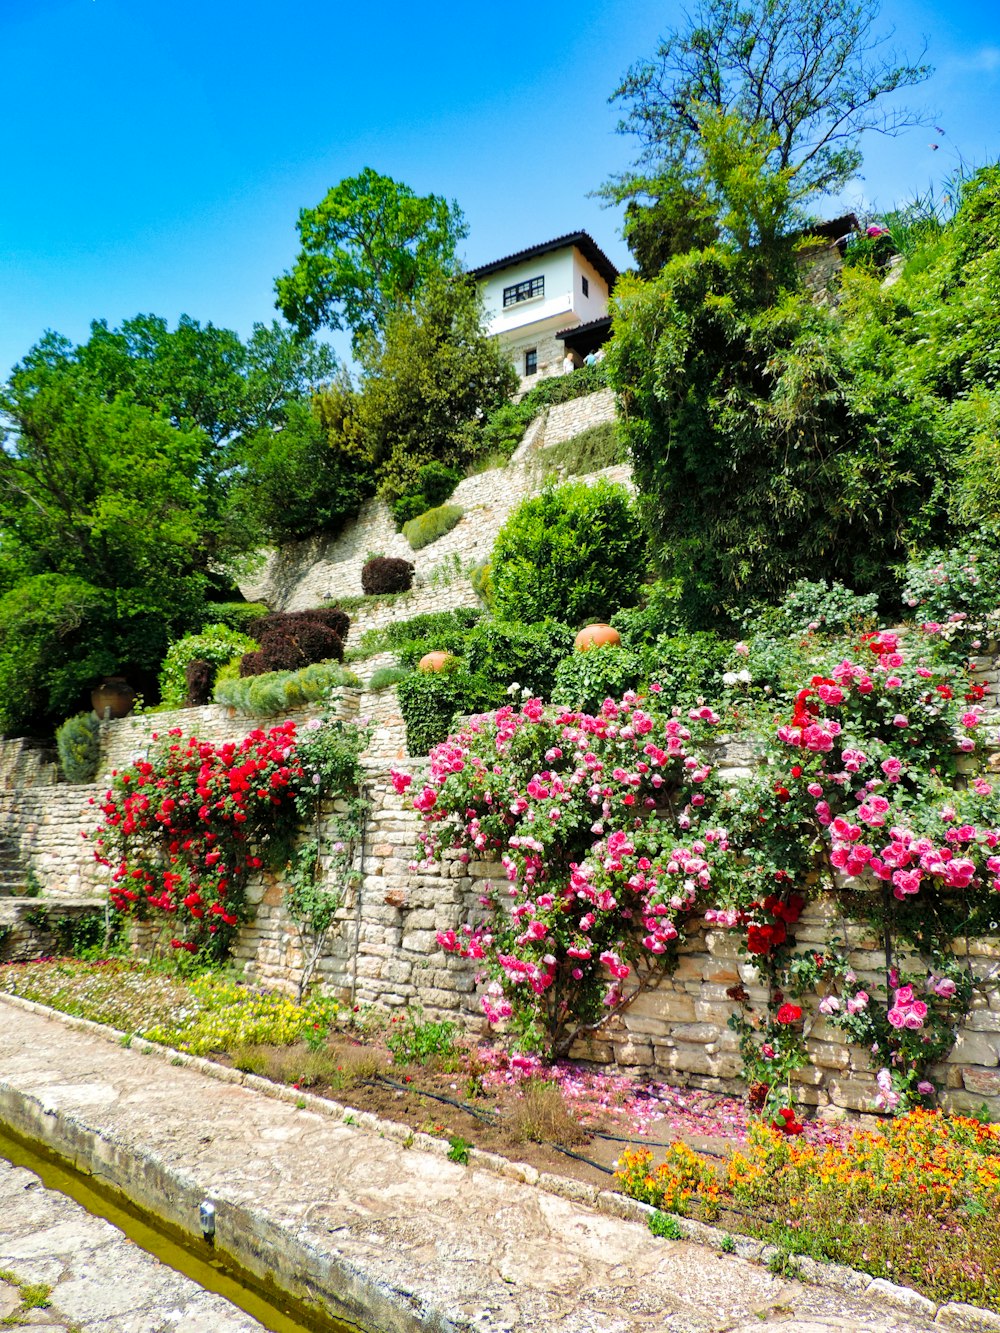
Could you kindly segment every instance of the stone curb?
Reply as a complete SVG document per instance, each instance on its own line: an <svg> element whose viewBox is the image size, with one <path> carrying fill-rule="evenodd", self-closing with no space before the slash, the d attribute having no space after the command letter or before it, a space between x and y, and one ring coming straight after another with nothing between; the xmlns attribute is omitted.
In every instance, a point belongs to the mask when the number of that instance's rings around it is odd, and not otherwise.
<svg viewBox="0 0 1000 1333"><path fill-rule="evenodd" d="M378 1117L344 1104L288 1087L132 1035L82 1017L67 1014L24 998L0 991L0 1003L58 1021L69 1027L163 1060L174 1066L185 1066L217 1081L241 1085L249 1090L343 1122L414 1149L446 1157L450 1149L448 1141L412 1129L407 1125ZM866 1296L906 1313L933 1319L935 1325L961 1333L1000 1333L1000 1314L962 1302L938 1303L911 1289L842 1265L818 1262L806 1256L791 1256L802 1281L858 1296ZM657 1209L620 1193L549 1173L486 1151L470 1147L467 1163L583 1205L620 1220L646 1223ZM681 1239L766 1266L782 1252L774 1246L723 1231L711 1225L675 1216Z"/></svg>

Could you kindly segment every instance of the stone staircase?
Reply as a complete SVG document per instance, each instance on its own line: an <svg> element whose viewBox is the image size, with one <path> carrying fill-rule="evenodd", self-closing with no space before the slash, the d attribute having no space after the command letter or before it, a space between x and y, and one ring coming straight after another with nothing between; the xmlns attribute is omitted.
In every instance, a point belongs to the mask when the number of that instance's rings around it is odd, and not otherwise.
<svg viewBox="0 0 1000 1333"><path fill-rule="evenodd" d="M28 877L27 870L12 839L0 833L0 898L20 897L25 895Z"/></svg>

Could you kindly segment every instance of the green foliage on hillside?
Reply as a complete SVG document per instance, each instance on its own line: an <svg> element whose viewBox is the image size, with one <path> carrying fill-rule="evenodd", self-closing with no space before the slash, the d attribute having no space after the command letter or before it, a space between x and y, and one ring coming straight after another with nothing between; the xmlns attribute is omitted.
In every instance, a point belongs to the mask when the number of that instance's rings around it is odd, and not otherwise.
<svg viewBox="0 0 1000 1333"><path fill-rule="evenodd" d="M494 609L499 619L532 623L548 617L576 626L588 620L599 620L637 601L647 562L645 545L632 500L624 487L602 481L592 486L579 482L546 489L542 495L526 500L512 513L498 535L492 558Z"/></svg>
<svg viewBox="0 0 1000 1333"><path fill-rule="evenodd" d="M412 550L416 551L420 550L436 541L454 528L464 515L464 509L459 505L447 504L430 509L405 523L402 531Z"/></svg>
<svg viewBox="0 0 1000 1333"><path fill-rule="evenodd" d="M674 258L653 283L625 277L616 290L615 336L608 359L609 375L626 408L623 426L640 494L640 509L661 570L681 582L686 616L699 624L752 599L774 602L795 579L837 579L859 591L895 595L891 569L911 551L945 542L969 526L998 531L997 376L1000 369L1000 250L994 243L1000 217L1000 172L992 167L966 183L955 220L915 251L895 286L883 287L878 272L863 267L844 271L842 301L835 307L819 307L805 290L788 287L771 300L753 280L755 260L717 247Z"/></svg>

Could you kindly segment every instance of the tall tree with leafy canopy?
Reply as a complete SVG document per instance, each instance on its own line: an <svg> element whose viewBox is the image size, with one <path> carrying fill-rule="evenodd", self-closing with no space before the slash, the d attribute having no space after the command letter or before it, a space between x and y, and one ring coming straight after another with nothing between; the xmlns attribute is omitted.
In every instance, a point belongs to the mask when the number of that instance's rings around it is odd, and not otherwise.
<svg viewBox="0 0 1000 1333"><path fill-rule="evenodd" d="M116 329L95 322L88 341L79 346L50 333L14 368L0 399L0 731L41 728L84 706L89 688L104 674L124 669L136 684L155 687L156 672L171 639L203 623L209 592L220 585L217 561L247 548L257 534L223 520L234 451L247 434L275 431L307 396L308 385L333 373L333 355L279 327L258 326L246 345L231 331L183 318L174 331L158 316L139 316Z"/></svg>
<svg viewBox="0 0 1000 1333"><path fill-rule="evenodd" d="M647 277L656 259L705 244L711 230L745 245L769 245L794 225L808 199L841 189L861 165L860 140L869 131L893 135L919 122L920 116L897 102L893 95L928 78L931 68L895 55L889 37L876 32L880 0L699 0L684 23L661 40L653 59L636 62L612 96L625 110L618 130L638 138L639 154L634 169L604 185L602 193L613 201L631 204L626 220L626 239L633 239ZM659 246L651 243L658 229L664 234ZM761 189L771 201L760 208Z"/></svg>
<svg viewBox="0 0 1000 1333"><path fill-rule="evenodd" d="M414 299L431 274L456 271L455 248L468 232L459 206L435 195L419 196L405 185L366 167L359 175L344 180L330 190L317 206L301 210L297 224L302 249L292 269L276 280L277 306L302 335L324 326L351 329L356 352L368 336L380 340L392 311Z"/></svg>
<svg viewBox="0 0 1000 1333"><path fill-rule="evenodd" d="M380 496L390 501L419 488L419 469L432 462L460 468L472 461L480 444L478 422L509 399L517 385L517 375L498 343L484 333L480 298L470 278L432 275L412 302L398 307L387 319L384 344L369 344L355 417L374 460Z"/></svg>

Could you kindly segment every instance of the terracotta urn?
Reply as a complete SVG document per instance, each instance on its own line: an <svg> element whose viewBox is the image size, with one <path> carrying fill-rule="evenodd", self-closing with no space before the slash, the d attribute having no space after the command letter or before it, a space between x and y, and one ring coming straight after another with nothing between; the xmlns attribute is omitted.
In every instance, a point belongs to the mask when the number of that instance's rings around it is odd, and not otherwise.
<svg viewBox="0 0 1000 1333"><path fill-rule="evenodd" d="M420 659L417 669L422 672L441 672L454 657L452 652L436 650L426 654Z"/></svg>
<svg viewBox="0 0 1000 1333"><path fill-rule="evenodd" d="M106 676L100 686L92 690L91 699L93 710L100 719L110 718L116 719L125 717L131 711L136 693L122 676Z"/></svg>
<svg viewBox="0 0 1000 1333"><path fill-rule="evenodd" d="M603 646L618 646L622 642L619 632L611 626L604 624L591 624L580 630L575 639L574 644L575 650L579 652Z"/></svg>

